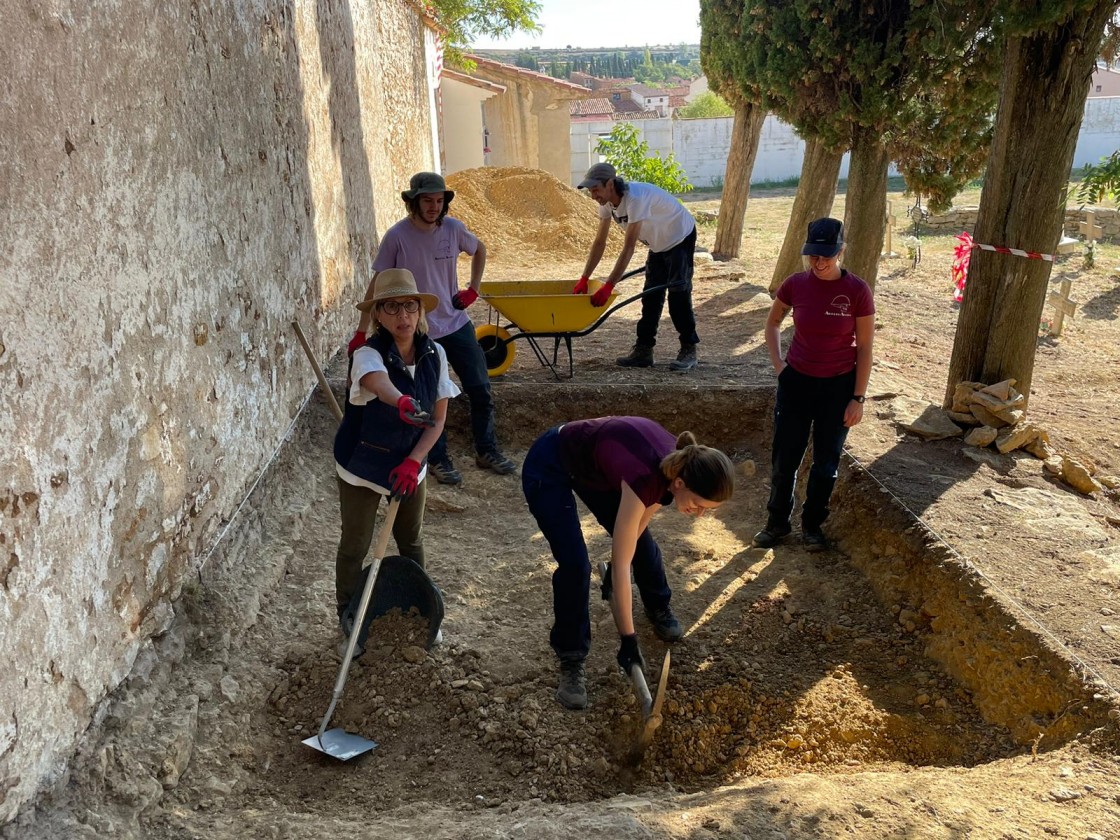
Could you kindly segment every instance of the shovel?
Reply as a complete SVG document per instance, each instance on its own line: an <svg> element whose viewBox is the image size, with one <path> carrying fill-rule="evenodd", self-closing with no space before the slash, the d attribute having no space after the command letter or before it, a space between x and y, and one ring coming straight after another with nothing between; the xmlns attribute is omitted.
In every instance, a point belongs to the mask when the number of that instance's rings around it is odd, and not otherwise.
<svg viewBox="0 0 1120 840"><path fill-rule="evenodd" d="M358 640L358 629L362 623L371 598L381 563L400 503L399 497L393 497L389 507L374 550L374 557L365 584L336 682L331 703L321 723L318 735L305 739L302 743L325 754L342 761L346 761L375 749L379 744L361 736L348 733L340 727L327 730L328 723L344 691L349 669Z"/></svg>
<svg viewBox="0 0 1120 840"><path fill-rule="evenodd" d="M665 697L671 659L670 651L666 650L660 675L656 696L651 695L644 673L637 663L632 664L627 674L635 697L642 711L643 727L630 754L631 761L638 763L652 741L653 734L662 722L661 711ZM610 565L601 561L598 566L602 582L602 597L609 601L617 626L618 618L618 607L614 597Z"/></svg>

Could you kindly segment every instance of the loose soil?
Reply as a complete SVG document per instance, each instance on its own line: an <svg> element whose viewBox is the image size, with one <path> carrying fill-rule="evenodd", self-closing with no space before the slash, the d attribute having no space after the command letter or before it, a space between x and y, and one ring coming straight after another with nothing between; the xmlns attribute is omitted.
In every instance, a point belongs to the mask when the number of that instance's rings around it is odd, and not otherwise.
<svg viewBox="0 0 1120 840"><path fill-rule="evenodd" d="M453 448L466 480L461 488L430 486L426 538L429 572L446 596L445 642L425 654L416 622L397 616L376 622L367 654L355 663L332 724L380 742L372 754L343 765L301 745L327 709L339 665L332 593L338 506L330 453L334 422L318 394L228 538L177 604L175 622L138 657L132 677L107 701L63 779L0 833L4 838L477 837L1039 837L1120 837L1120 748L1114 687L1119 685L1120 512L1114 494L1087 498L1050 479L1034 457L973 450L958 441L921 442L896 423L914 401L941 402L956 317L949 278L952 237L923 237L921 263L886 258L877 289L876 364L864 423L854 430L833 524L840 548L812 556L794 540L769 552L749 547L765 516L773 378L762 339L769 281L793 195L771 191L751 196L742 260L698 263L695 286L702 366L684 377L667 371L677 345L666 315L652 370L623 370L613 363L632 343L637 304L621 309L573 345L575 378L559 381L519 340L512 370L495 383L500 438L519 461L537 433L563 417L642 412L726 449L740 468L736 494L716 515L695 521L665 510L653 521L687 637L674 647L664 724L640 764L628 757L640 716L614 664L614 623L592 580L591 709L568 713L555 703L556 663L548 646L553 562L521 498L519 480L475 469L464 436L466 406L452 406ZM1092 271L1072 256L1056 267L1052 283L1071 276L1079 311L1060 338L1041 336L1030 413L1060 451L1092 464L1101 476L1120 472L1116 383L1120 374L1120 247L1101 245ZM490 245L490 279L572 279L578 277L595 226L593 202L547 176L528 170L484 170L453 176L454 206ZM998 630L945 629L947 601L971 602L980 602L1011 640L1033 639L1034 649L1010 663ZM909 530L922 534L938 561L881 574L873 568ZM653 676L666 650L639 615L639 635ZM609 541L586 517L592 558L607 556ZM960 579L960 597L934 593L933 578ZM1053 685L1066 686L1060 712L1044 705ZM688 207L713 212L719 197L696 196ZM337 359L328 370L338 394L345 371ZM1000 700L1036 710L1034 715L1005 711ZM715 225L703 224L700 244L711 244ZM546 228L547 217L562 215L569 227ZM1057 676L1029 670L1038 661Z"/></svg>

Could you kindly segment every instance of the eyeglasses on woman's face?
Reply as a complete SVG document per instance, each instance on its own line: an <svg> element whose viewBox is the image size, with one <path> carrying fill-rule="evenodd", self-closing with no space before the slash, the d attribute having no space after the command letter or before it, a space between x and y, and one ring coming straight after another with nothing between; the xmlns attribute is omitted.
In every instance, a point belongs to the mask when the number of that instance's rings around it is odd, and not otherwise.
<svg viewBox="0 0 1120 840"><path fill-rule="evenodd" d="M380 308L389 315L398 315L402 310L409 314L414 314L418 312L420 308L420 301L413 299L402 301L389 300L381 303Z"/></svg>

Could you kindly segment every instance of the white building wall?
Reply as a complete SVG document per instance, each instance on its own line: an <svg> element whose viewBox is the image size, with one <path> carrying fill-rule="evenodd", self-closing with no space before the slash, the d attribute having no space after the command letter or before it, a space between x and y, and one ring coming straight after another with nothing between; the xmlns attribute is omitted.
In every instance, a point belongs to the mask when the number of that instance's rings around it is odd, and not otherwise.
<svg viewBox="0 0 1120 840"><path fill-rule="evenodd" d="M1098 163L1101 158L1109 156L1120 148L1120 96L1088 98L1075 152L1073 167L1075 171L1085 166Z"/></svg>
<svg viewBox="0 0 1120 840"><path fill-rule="evenodd" d="M650 153L674 154L693 186L701 189L722 186L733 126L733 117L684 120L662 119L633 121L640 135L649 145ZM764 122L751 182L782 181L799 176L804 152L804 143L791 126L771 115ZM1075 154L1074 169L1095 163L1120 148L1120 96L1088 98ZM594 153L598 134L608 134L613 126L611 121L572 124L572 184L578 183L586 169L600 158ZM848 154L841 163L840 178L846 178L848 171ZM889 174L898 175L897 170L892 166Z"/></svg>

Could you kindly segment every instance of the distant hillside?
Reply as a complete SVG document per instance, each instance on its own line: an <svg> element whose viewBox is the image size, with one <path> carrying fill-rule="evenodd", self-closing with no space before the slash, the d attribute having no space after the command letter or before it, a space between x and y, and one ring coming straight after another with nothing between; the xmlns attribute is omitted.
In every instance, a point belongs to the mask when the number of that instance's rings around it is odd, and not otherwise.
<svg viewBox="0 0 1120 840"><path fill-rule="evenodd" d="M528 49L502 49L474 50L477 55L550 75L556 78L568 79L574 71L602 78L633 78L638 82L655 85L673 78L692 79L702 75L699 60L699 45L653 45L642 48L584 48L546 49L535 47Z"/></svg>

